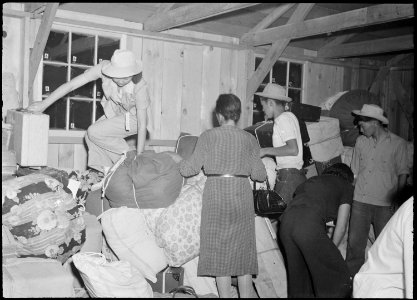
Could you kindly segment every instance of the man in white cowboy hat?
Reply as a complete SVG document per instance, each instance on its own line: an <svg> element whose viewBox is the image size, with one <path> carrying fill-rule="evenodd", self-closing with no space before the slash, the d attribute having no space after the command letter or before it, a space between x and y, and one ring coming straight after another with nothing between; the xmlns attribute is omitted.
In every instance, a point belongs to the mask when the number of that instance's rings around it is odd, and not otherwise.
<svg viewBox="0 0 417 300"><path fill-rule="evenodd" d="M88 166L106 173L120 159L121 155L129 150L129 146L124 138L137 134L137 145L136 149L138 154L143 153L146 137L146 130L151 130L150 113L150 99L146 82L142 76L142 62L136 59L134 53L128 50L116 49L110 61L105 60L59 87L54 91L45 100L34 103L27 108L29 111L42 112L53 103L70 92L92 81L102 78L102 86L104 94L101 103L106 114L88 128L85 138L88 148Z"/></svg>
<svg viewBox="0 0 417 300"><path fill-rule="evenodd" d="M365 260L365 251L371 223L373 224L376 239L393 214L392 204L401 193L405 185L409 170L407 166L407 145L405 140L389 131L386 127L389 123L382 108L374 104L364 104L361 110L352 110L353 114L362 134L357 138L351 163L351 168L355 175L355 188L350 220L346 260L352 277L358 272Z"/></svg>
<svg viewBox="0 0 417 300"><path fill-rule="evenodd" d="M306 180L305 172L302 170L303 162L303 148L299 123L297 118L290 110L289 103L293 100L286 95L286 89L278 84L268 83L262 92L255 93L261 98L261 102L266 118L274 118L273 134L272 138L273 142L273 147L265 148L261 148L260 156L275 156L277 165L277 173L275 189L280 196L288 203L292 198L295 190L297 186Z"/></svg>

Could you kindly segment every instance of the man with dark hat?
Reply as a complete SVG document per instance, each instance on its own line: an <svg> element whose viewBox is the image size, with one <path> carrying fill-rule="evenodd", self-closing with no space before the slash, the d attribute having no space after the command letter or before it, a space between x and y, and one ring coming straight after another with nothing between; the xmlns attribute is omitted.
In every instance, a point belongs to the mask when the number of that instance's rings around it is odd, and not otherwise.
<svg viewBox="0 0 417 300"><path fill-rule="evenodd" d="M355 122L359 127L362 135L357 138L351 163L351 167L355 177L355 187L350 220L346 260L352 277L358 272L365 260L365 251L369 230L372 223L376 239L393 214L392 203L400 194L405 185L409 170L407 166L407 145L405 140L389 131L386 127L389 123L382 108L373 104L364 104L361 110L353 110L352 113L355 117Z"/></svg>

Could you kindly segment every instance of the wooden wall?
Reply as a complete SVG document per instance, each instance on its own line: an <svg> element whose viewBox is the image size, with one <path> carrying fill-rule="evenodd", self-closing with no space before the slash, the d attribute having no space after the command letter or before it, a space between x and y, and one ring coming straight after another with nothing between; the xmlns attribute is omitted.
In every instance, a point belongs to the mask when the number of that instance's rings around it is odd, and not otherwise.
<svg viewBox="0 0 417 300"><path fill-rule="evenodd" d="M332 96L341 91L347 90L344 86L344 76L346 69L350 68L340 66L321 64L317 63L307 62L305 68L305 92L304 103L318 106L325 101L328 97Z"/></svg>
<svg viewBox="0 0 417 300"><path fill-rule="evenodd" d="M185 132L198 135L202 132L216 125L213 109L219 93L234 93L242 100L243 110L239 125L242 129L252 123L252 103L245 103L246 95L246 82L254 71L254 53L250 50L241 50L205 45L201 43L181 42L128 35L124 35L122 42L123 47L133 50L143 61L145 78L149 85L152 102L153 125L154 129L150 136L151 140L145 148L157 151L174 150L175 142L181 132ZM355 89L367 89L372 83L378 71L377 68L364 68L325 64L314 62L306 62L304 70L305 74L304 83L304 104L320 105L326 98L344 90ZM86 168L87 152L81 135L70 138L62 138L50 137L48 165L56 168L70 170L76 169L81 170ZM395 101L391 101L393 88L388 77L382 86L380 93L383 108L387 111L391 124L391 130L407 139L411 138L412 132L399 105ZM210 34L175 30L164 31L166 33L221 42L238 43L238 39ZM401 80L412 101L414 96L413 88L414 70L401 71ZM32 35L29 39L33 45L36 30L20 32ZM86 19L80 14L73 14L75 18ZM64 16L58 9L59 16L68 18L69 12ZM38 26L39 20L34 21Z"/></svg>

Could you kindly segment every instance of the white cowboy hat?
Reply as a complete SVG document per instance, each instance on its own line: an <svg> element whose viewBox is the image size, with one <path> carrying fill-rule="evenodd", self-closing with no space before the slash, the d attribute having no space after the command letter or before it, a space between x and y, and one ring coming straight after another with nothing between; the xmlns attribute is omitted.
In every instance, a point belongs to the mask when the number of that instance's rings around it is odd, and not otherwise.
<svg viewBox="0 0 417 300"><path fill-rule="evenodd" d="M376 119L380 121L384 124L388 124L389 122L387 118L383 115L384 113L383 109L377 105L373 104L364 104L361 110L353 110L352 113L356 115L368 117Z"/></svg>
<svg viewBox="0 0 417 300"><path fill-rule="evenodd" d="M117 49L114 53L109 64L105 65L102 69L102 73L107 76L115 78L122 78L132 76L142 72L142 63L140 60L136 60L135 56L132 51L127 50L123 50Z"/></svg>
<svg viewBox="0 0 417 300"><path fill-rule="evenodd" d="M254 93L257 95L261 97L279 100L287 102L291 102L292 100L290 97L286 96L286 89L278 84L268 83L262 92Z"/></svg>

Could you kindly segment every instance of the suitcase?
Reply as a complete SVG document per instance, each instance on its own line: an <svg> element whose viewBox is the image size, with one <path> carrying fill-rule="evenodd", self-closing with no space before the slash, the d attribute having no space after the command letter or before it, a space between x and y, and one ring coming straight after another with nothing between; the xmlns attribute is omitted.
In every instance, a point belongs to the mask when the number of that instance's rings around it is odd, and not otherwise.
<svg viewBox="0 0 417 300"><path fill-rule="evenodd" d="M320 118L321 112L321 107L317 106L299 103L293 103L291 108L291 112L293 112L299 120L303 120L307 122L318 122Z"/></svg>
<svg viewBox="0 0 417 300"><path fill-rule="evenodd" d="M32 113L20 110L8 110L7 115L7 123L12 124L13 126L12 137L10 141L10 146L16 153L17 164L21 166L47 166L48 150L49 118L49 115L38 113Z"/></svg>
<svg viewBox="0 0 417 300"><path fill-rule="evenodd" d="M273 147L272 139L273 131L273 122L271 121L263 121L265 122L260 122L246 128L243 129L255 136L261 148Z"/></svg>

